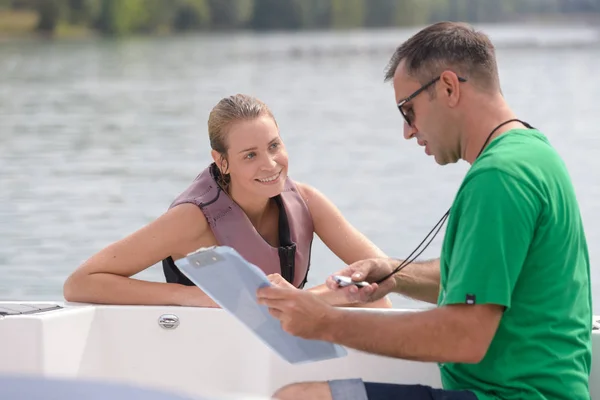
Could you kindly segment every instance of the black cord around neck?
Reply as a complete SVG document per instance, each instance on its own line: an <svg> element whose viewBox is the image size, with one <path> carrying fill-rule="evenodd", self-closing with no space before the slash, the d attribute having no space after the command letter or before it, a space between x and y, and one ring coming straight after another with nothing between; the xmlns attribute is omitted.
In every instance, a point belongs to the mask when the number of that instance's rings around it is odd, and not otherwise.
<svg viewBox="0 0 600 400"><path fill-rule="evenodd" d="M529 124L519 119L515 118L504 121L504 122L501 123L492 130L486 139L486 140L482 146L476 158L477 159L481 154L484 150L486 146L495 132L503 126L511 122L519 122L527 128L530 129L535 129Z"/></svg>
<svg viewBox="0 0 600 400"><path fill-rule="evenodd" d="M392 272L379 279L375 283L379 284L395 274L410 264L423 253L424 250L429 246L440 230L446 221L450 212L450 208L448 210L419 244L409 255L406 259L399 264ZM519 122L529 129L535 129L529 124L519 119L514 118L505 121L501 123L493 129L487 137L478 154L475 160L481 155L494 133L503 126L511 122ZM417 254L413 256L433 232L433 235L427 244Z"/></svg>

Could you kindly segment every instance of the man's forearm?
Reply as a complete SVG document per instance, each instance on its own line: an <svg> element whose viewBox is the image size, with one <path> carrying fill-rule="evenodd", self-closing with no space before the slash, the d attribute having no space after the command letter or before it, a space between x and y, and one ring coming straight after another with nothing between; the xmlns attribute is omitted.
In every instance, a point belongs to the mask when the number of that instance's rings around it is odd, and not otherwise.
<svg viewBox="0 0 600 400"><path fill-rule="evenodd" d="M404 314L369 311L357 311L337 309L334 316L328 322L320 339L336 343L365 352L391 357L427 362L458 362L471 363L478 362L482 356L474 345L474 330L468 326L456 308L444 307L426 311L410 312Z"/></svg>
<svg viewBox="0 0 600 400"><path fill-rule="evenodd" d="M394 292L398 293L417 300L424 301L429 303L436 304L438 299L440 280L440 259L426 261L416 261L405 267L395 275L396 281L396 287Z"/></svg>

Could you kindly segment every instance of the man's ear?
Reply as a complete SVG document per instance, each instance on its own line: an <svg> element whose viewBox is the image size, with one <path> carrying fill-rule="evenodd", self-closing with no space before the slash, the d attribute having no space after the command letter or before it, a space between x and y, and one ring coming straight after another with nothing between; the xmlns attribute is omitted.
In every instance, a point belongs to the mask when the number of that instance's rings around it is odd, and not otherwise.
<svg viewBox="0 0 600 400"><path fill-rule="evenodd" d="M442 73L440 77L441 85L443 85L445 94L448 99L448 105L453 108L458 103L460 96L460 83L457 76L454 72L446 70Z"/></svg>

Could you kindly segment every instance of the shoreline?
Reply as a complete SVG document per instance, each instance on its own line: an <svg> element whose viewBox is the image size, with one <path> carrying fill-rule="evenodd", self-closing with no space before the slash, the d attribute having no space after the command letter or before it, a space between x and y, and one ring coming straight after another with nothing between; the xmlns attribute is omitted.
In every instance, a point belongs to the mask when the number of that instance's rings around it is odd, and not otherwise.
<svg viewBox="0 0 600 400"><path fill-rule="evenodd" d="M74 40L96 38L113 38L113 36L106 36L89 27L79 25L60 24L53 34L42 33L35 30L38 18L37 14L30 11L10 11L2 10L0 14L0 43L25 40ZM589 27L597 27L600 31L600 12L595 13L545 14L518 16L501 21L491 22L469 22L473 25L500 25L505 24L509 25L515 23L524 24L568 26L579 25ZM120 38L144 37L184 36L192 33L199 34L232 33L243 32L245 29L234 29L228 30L210 29L202 31L177 33L179 32L136 33L122 36ZM359 26L346 29L350 31L356 30L373 31L381 30L411 28L413 25L397 25L399 26L366 27ZM285 31L290 33L318 31L310 28ZM318 29L320 31L340 31L340 29L332 28Z"/></svg>

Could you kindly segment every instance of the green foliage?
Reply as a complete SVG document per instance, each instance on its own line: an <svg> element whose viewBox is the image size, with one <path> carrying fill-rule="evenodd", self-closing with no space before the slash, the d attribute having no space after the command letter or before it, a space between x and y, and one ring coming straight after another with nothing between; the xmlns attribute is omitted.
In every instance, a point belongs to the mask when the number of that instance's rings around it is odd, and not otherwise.
<svg viewBox="0 0 600 400"><path fill-rule="evenodd" d="M140 16L138 25L136 29L137 31L149 33L153 33L171 30L175 13L178 9L174 6L176 2L172 0L144 0L145 7L143 12Z"/></svg>
<svg viewBox="0 0 600 400"><path fill-rule="evenodd" d="M64 18L67 23L75 25L91 25L99 18L101 7L101 0L66 0L64 7Z"/></svg>
<svg viewBox="0 0 600 400"><path fill-rule="evenodd" d="M303 0L254 0L254 5L252 14L252 18L250 22L250 27L259 30L281 30L298 29L302 28L302 8L300 4Z"/></svg>
<svg viewBox="0 0 600 400"><path fill-rule="evenodd" d="M139 27L143 26L144 21L147 17L147 13L144 0L102 0L101 8L97 26L103 34L119 36L135 32Z"/></svg>
<svg viewBox="0 0 600 400"><path fill-rule="evenodd" d="M254 1L252 0L209 0L208 3L210 11L210 26L215 29L233 29L246 27L252 16Z"/></svg>
<svg viewBox="0 0 600 400"><path fill-rule="evenodd" d="M403 0L398 2L394 15L394 24L398 26L402 26L422 24L429 22L431 10L431 1L425 0Z"/></svg>
<svg viewBox="0 0 600 400"><path fill-rule="evenodd" d="M39 16L38 26L37 24L36 30L44 33L49 34L53 33L58 23L60 15L60 8L61 4L60 0L44 0L46 1L39 2L36 6Z"/></svg>
<svg viewBox="0 0 600 400"><path fill-rule="evenodd" d="M203 29L209 25L210 19L210 10L208 0L179 0L177 10L174 16L173 23L173 29L176 31L187 31Z"/></svg>
<svg viewBox="0 0 600 400"><path fill-rule="evenodd" d="M331 15L332 11L332 6L330 1L316 0L305 0L297 2L299 3L301 18L301 26L306 29L322 28L326 28L330 26Z"/></svg>
<svg viewBox="0 0 600 400"><path fill-rule="evenodd" d="M12 0L0 0L0 11L10 9L12 8Z"/></svg>
<svg viewBox="0 0 600 400"><path fill-rule="evenodd" d="M340 29L418 25L444 20L465 21L470 23L507 21L519 16L548 13L576 13L587 14L600 11L600 0L0 0L0 10L5 20L18 11L20 15L37 13L37 30L51 35L58 27L77 26L83 30L90 29L105 35L124 35L136 33L150 34L160 32L177 31L228 30L240 29L269 30L323 29L330 28Z"/></svg>
<svg viewBox="0 0 600 400"><path fill-rule="evenodd" d="M395 24L395 16L397 7L402 5L401 3L395 0L369 0L366 5L364 22L364 26L369 27L388 27Z"/></svg>
<svg viewBox="0 0 600 400"><path fill-rule="evenodd" d="M333 28L350 28L363 26L365 18L366 12L365 0L331 0L332 4L331 24Z"/></svg>

